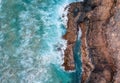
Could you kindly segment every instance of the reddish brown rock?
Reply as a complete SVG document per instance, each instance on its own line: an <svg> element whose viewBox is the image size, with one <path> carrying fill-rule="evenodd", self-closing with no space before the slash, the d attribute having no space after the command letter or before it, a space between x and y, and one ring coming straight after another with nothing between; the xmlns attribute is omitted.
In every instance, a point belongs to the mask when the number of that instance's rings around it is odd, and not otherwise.
<svg viewBox="0 0 120 83"><path fill-rule="evenodd" d="M82 62L83 73L82 74L82 82L88 81L87 80L87 79L89 76L94 67L91 62L91 60L88 55L90 55L88 53L88 49L86 37L87 33L87 26L86 28L84 23L80 23L80 25L82 32L81 42L82 42L81 48Z"/></svg>
<svg viewBox="0 0 120 83"><path fill-rule="evenodd" d="M81 48L82 58L82 66L83 70L82 75L82 83L120 83L120 33L120 0L83 0L86 2L82 3L74 3L70 5L70 7L68 17L68 23L67 32L65 36L64 37L67 41L68 39L68 45L66 50L65 51L65 56L64 61L65 59L64 65L66 70L69 70L74 69L74 63L73 65L74 60L73 57L73 53L72 49L76 40L76 35L77 29L76 23L79 23L80 28L81 26L82 34L81 40L82 42ZM73 11L76 7L76 6L78 7L80 11L79 12L74 18L74 15Z"/></svg>
<svg viewBox="0 0 120 83"><path fill-rule="evenodd" d="M86 34L87 46L89 51L88 52L89 57L90 57L92 62L94 66L94 68L91 72L90 76L88 77L83 77L82 79L82 83L114 83L114 75L116 70L116 66L115 61L113 57L113 53L111 53L109 52L113 50L110 50L108 39L109 40L111 40L111 38L107 39L106 28L107 30L108 23L111 17L113 9L114 9L115 4L114 0L104 0L106 1L100 0L93 0L93 1L91 0L91 4L88 5L95 5L95 7L90 11L86 13L87 16L89 20L88 21L90 22L84 22L82 23L86 23L87 26L85 27L88 27L87 36ZM87 72L88 71L84 71L83 74L83 76L85 72ZM96 1L95 3L93 2ZM117 83L119 83L118 81ZM110 32L109 33L110 35Z"/></svg>
<svg viewBox="0 0 120 83"><path fill-rule="evenodd" d="M114 76L114 83L120 83L120 0L115 0L115 5L112 12L111 11L112 15L109 19L109 23L108 21L105 31L106 29L105 33L106 33L107 42L110 42L108 44L109 52L114 59L115 64L116 68L116 72Z"/></svg>
<svg viewBox="0 0 120 83"><path fill-rule="evenodd" d="M76 4L75 2L74 4L70 4L70 7L68 11L69 11L68 16L67 31L67 33L62 37L67 40L67 47L65 51L65 54L63 66L65 67L65 70L74 70L75 68L73 54L73 47L75 43L77 36L77 29L75 21L75 18L73 14L73 10ZM77 3L77 4L79 8L81 8L80 3Z"/></svg>
<svg viewBox="0 0 120 83"><path fill-rule="evenodd" d="M78 21L80 20L81 21L84 19L82 18L80 19L81 14L83 18L85 15L82 14L83 10L83 5L82 7L83 3L74 3L70 4L70 6L68 16L68 23L67 32L63 37L65 40L66 38L68 45L67 43L67 47L65 51L64 63L63 65L65 68L65 70L74 70L75 68L74 60L73 55L73 47L75 43L77 36L77 31L78 26L79 26L79 28L80 26L83 33L82 34L81 40L82 38L81 54L82 52L82 64L84 65L82 65L84 73L83 74L83 79L86 80L89 76L93 68L93 64L92 66L91 61L88 55L87 44L86 39L87 29L84 23L82 23L78 24L78 25L77 27L77 20ZM75 8L79 8L79 12L78 12L77 16L74 16L74 10Z"/></svg>

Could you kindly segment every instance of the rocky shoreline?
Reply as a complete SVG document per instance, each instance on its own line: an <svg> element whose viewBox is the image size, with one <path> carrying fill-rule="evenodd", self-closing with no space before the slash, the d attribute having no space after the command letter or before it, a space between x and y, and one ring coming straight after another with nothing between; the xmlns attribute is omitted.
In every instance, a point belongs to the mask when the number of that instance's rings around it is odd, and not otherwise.
<svg viewBox="0 0 120 83"><path fill-rule="evenodd" d="M75 68L74 60L73 55L73 47L75 44L75 40L76 42L77 34L76 36L78 26L80 27L82 31L82 35L81 39L82 43L81 47L82 65L83 70L82 75L82 82L80 83L120 83L120 39L120 33L119 35L120 29L120 1L118 0L84 0L84 2L73 3L71 4L70 5L68 16L68 22L67 33L62 37L68 41L67 47L65 51L64 63L63 65L65 68L65 70L74 70Z"/></svg>

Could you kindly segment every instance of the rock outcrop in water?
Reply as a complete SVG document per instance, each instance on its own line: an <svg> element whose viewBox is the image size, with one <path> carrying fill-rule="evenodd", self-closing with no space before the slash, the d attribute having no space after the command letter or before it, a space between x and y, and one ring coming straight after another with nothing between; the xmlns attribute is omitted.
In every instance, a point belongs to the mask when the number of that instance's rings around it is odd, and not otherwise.
<svg viewBox="0 0 120 83"><path fill-rule="evenodd" d="M83 70L82 75L82 83L120 83L120 33L119 35L120 29L120 0L84 0L84 2L78 3L74 3L70 4L70 7L68 17L68 23L67 32L65 36L64 37L67 41L68 39L68 45L66 50L65 51L65 57L64 59L65 61L63 65L64 65L66 70L73 70L75 65L74 66L73 51L72 49L75 43L76 39L76 37L77 27L80 26L82 31L82 35L81 39L82 43L81 47L82 65ZM79 10L77 13L74 9L79 8Z"/></svg>
<svg viewBox="0 0 120 83"><path fill-rule="evenodd" d="M65 65L65 70L74 70L75 68L74 62L74 58L72 57L74 57L73 52L73 48L75 44L77 37L77 27L78 29L76 22L75 21L77 20L74 19L75 17L73 13L74 7L76 4L71 4L71 6L70 4L71 8L69 8L68 18L69 16L67 26L67 31L65 35L62 37L67 40L67 47L65 51L64 65L63 63L64 67ZM80 5L79 8L80 9L82 9ZM77 12L76 13L77 15L80 10Z"/></svg>

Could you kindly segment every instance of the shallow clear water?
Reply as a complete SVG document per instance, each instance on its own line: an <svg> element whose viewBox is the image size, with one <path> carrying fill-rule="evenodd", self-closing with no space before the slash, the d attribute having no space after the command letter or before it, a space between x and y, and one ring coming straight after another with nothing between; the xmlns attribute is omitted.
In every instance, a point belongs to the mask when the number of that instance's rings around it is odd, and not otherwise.
<svg viewBox="0 0 120 83"><path fill-rule="evenodd" d="M67 12L64 12L64 7L70 3L77 1L75 0L0 0L0 83L71 83L73 79L73 77L71 73L65 71L62 67L64 50L66 47L66 41L62 39L62 35L64 35L66 31L65 26L66 19L64 18L63 20L62 15L62 14Z"/></svg>

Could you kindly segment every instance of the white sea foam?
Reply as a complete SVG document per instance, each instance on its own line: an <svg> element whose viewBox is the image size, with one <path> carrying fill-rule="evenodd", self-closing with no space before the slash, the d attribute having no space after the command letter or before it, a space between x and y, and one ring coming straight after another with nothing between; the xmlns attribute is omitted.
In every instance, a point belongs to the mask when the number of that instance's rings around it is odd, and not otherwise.
<svg viewBox="0 0 120 83"><path fill-rule="evenodd" d="M42 83L46 81L46 82L49 80L45 78L50 78L48 73L50 72L50 69L48 70L47 66L50 66L51 62L53 64L60 65L58 66L62 65L63 61L62 58L62 54L61 52L62 50L63 53L63 51L66 47L66 41L62 39L61 38L62 34L61 32L60 25L61 23L56 19L54 19L55 20L51 23L47 23L44 28L45 32L42 37L42 42L44 39L44 43L40 45L43 47L39 50L42 50L40 51L40 55L38 55L38 59L36 56L35 58L39 61L38 64L39 68L38 66L37 72L38 72L38 69L43 72L40 73L36 73L41 77L40 79L41 83ZM33 58L35 54L32 50L33 49L29 49L30 44L29 44L31 40L34 36L34 34L32 34L31 29L32 31L32 27L35 23L34 19L32 19L30 13L28 13L30 11L25 12L21 12L20 16L21 22L21 30L19 31L22 37L21 43L23 44L17 49L21 49L20 54L22 53L23 59L21 61L21 66L22 64L24 68L28 68L32 67L34 69L32 66L33 62ZM27 82L31 83L29 82L33 82L35 81L34 78L38 76L34 73L30 72L28 73L31 74L26 77L26 82L28 79L32 79ZM43 21L45 23L47 19L52 19L51 17L45 17L49 15L49 14L45 12L41 12L44 16L41 18ZM52 45L58 44L59 41L59 44L62 44L61 50L61 51L55 51L54 50L55 47ZM48 27L51 25L55 25L53 24L57 24L56 27L55 32L53 27ZM48 45L48 47L45 47L49 50L45 50L43 45ZM56 33L53 36L52 38L52 33ZM50 37L50 32L51 34L51 36ZM36 29L35 26L34 29ZM46 77L43 76L46 75ZM49 31L53 31L51 32ZM40 38L41 40L41 37ZM30 53L31 52L33 53ZM26 55L23 55L24 54ZM45 67L42 67L43 66ZM24 77L23 78L24 80Z"/></svg>
<svg viewBox="0 0 120 83"><path fill-rule="evenodd" d="M58 14L61 18L62 19L62 23L67 27L68 16L67 18L67 16L69 7L67 6L69 5L68 2L65 2L65 3L61 5L58 9Z"/></svg>
<svg viewBox="0 0 120 83"><path fill-rule="evenodd" d="M35 7L41 5L33 0L32 4L26 5L24 2L24 5L26 9L26 11L20 11L18 15L19 23L19 25L16 25L20 28L16 30L17 32L18 30L17 35L13 33L16 33L15 30L11 29L11 25L10 27L6 22L10 23L9 22L12 21L8 19L8 22L6 19L5 23L2 23L3 26L2 27L5 33L1 33L0 31L0 45L2 40L2 43L3 41L5 46L4 48L6 49L1 48L3 54L5 53L4 57L3 61L1 62L3 66L1 67L1 64L0 66L2 69L0 69L0 74L1 72L1 70L5 71L0 78L0 82L2 79L2 83L6 80L12 81L12 83L14 83L13 80L16 82L16 80L21 83L53 83L54 80L55 80L56 83L58 83L59 80L58 80L53 79L54 75L56 75L56 73L55 71L51 69L51 64L56 66L60 68L57 68L63 70L61 65L63 64L64 50L65 50L67 45L67 41L63 39L62 38L62 33L63 29L61 28L61 24L67 24L67 14L68 9L67 8L64 12L64 8L70 3L69 0L66 0L57 5L53 8L48 9L50 10L39 9L39 7ZM62 17L63 13L65 16L66 17L62 19L62 21L58 18ZM21 43L17 46L13 45L14 42L17 42L17 45L19 40L19 43ZM9 35L5 41L3 37L7 35L5 34ZM36 19L35 16L36 15L40 16L39 20ZM47 7L46 3L42 4L46 7ZM5 17L6 15L7 17L7 12L3 12L6 13ZM11 3L8 3L9 5L10 7ZM10 76L10 70L12 74ZM16 41L13 41L13 39L16 40L18 40ZM57 79L58 79L56 76L54 77ZM14 27L12 28L16 28L18 27ZM0 0L1 3L2 0ZM13 59L11 58L12 56L13 58ZM10 15L13 16L15 15ZM14 17L9 17L12 18Z"/></svg>
<svg viewBox="0 0 120 83"><path fill-rule="evenodd" d="M78 37L77 37L79 41L82 35L82 32L80 27L79 26Z"/></svg>

